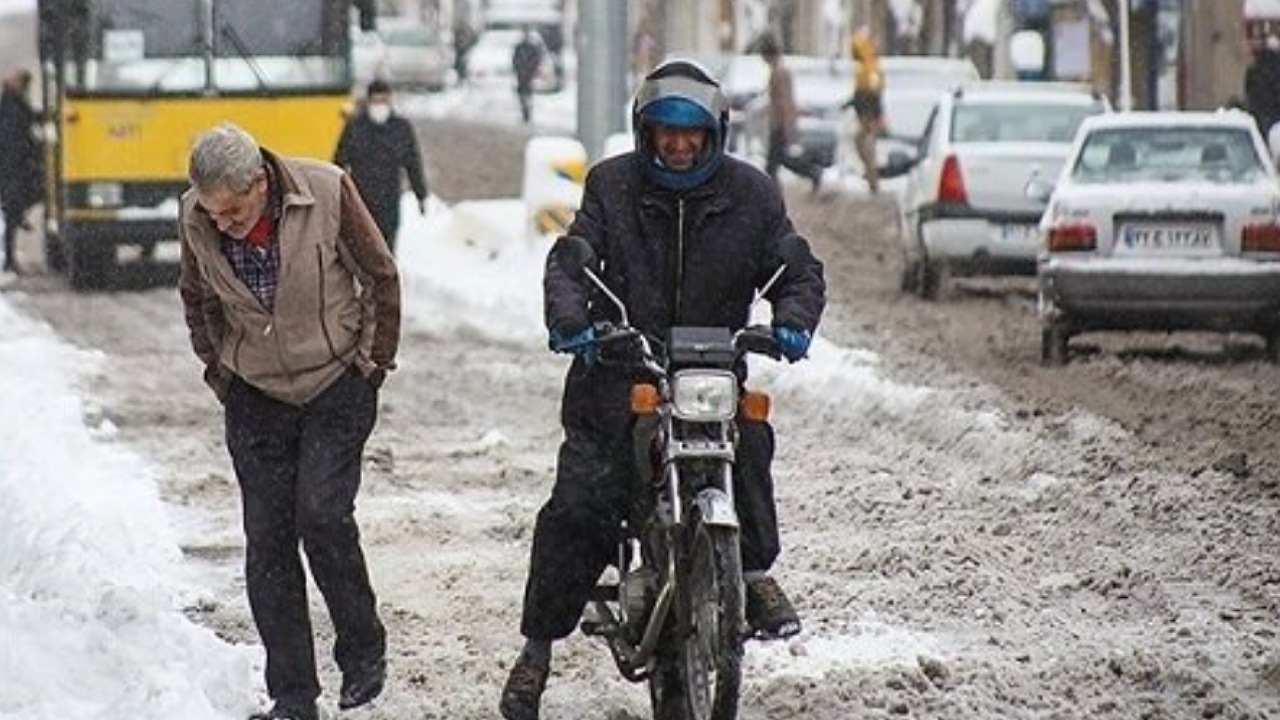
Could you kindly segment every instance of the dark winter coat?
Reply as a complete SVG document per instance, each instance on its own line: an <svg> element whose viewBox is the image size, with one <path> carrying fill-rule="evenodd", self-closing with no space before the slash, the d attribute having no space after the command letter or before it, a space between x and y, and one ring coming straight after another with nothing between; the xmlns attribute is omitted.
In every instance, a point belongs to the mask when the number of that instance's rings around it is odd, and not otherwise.
<svg viewBox="0 0 1280 720"><path fill-rule="evenodd" d="M1280 121L1280 51L1263 50L1245 72L1245 92L1248 109L1255 119L1265 139L1271 126Z"/></svg>
<svg viewBox="0 0 1280 720"><path fill-rule="evenodd" d="M401 192L402 172L407 176L412 190L419 201L427 199L428 187L423 170L422 159L412 125L404 118L393 114L383 125L374 122L362 111L347 124L342 133L333 158L334 163L347 169L365 201L371 209L390 206L398 207Z"/></svg>
<svg viewBox="0 0 1280 720"><path fill-rule="evenodd" d="M512 67L516 79L518 92L525 93L532 92L532 85L542 60L542 48L529 37L525 37L513 48Z"/></svg>
<svg viewBox="0 0 1280 720"><path fill-rule="evenodd" d="M40 199L43 185L43 163L40 144L34 133L34 128L38 120L37 114L22 94L7 90L0 95L0 191L0 199L6 215L10 217L19 216Z"/></svg>
<svg viewBox="0 0 1280 720"><path fill-rule="evenodd" d="M626 303L632 325L661 338L672 325L745 327L754 295L782 264L780 245L788 238L802 249L766 297L772 304L774 323L814 331L826 303L822 265L792 226L776 183L756 168L728 155L719 170L706 184L678 194L647 181L641 170L639 155L630 153L599 162L587 176L582 204L566 234L588 239L604 266L604 282ZM553 248L548 260L544 282L546 321L549 331L570 336L594 321L617 318L612 305L598 296L587 311L587 287L574 279Z"/></svg>

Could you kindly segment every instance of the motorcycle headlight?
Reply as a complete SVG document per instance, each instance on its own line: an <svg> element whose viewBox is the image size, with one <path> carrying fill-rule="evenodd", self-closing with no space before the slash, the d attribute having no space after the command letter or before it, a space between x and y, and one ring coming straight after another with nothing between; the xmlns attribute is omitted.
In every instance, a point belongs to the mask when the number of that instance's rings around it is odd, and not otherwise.
<svg viewBox="0 0 1280 720"><path fill-rule="evenodd" d="M731 372L716 370L685 370L677 373L672 384L673 407L675 416L681 419L696 422L711 422L731 419L736 414L738 389L737 378Z"/></svg>

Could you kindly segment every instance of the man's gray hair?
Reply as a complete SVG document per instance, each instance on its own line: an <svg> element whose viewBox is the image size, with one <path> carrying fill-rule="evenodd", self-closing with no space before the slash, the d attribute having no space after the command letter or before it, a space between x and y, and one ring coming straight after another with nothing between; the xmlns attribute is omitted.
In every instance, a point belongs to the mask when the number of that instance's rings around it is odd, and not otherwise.
<svg viewBox="0 0 1280 720"><path fill-rule="evenodd" d="M190 181L199 192L226 190L240 193L245 192L251 187L256 172L263 162L260 148L256 140L248 133L232 123L222 123L201 135L196 141L191 152L188 171Z"/></svg>

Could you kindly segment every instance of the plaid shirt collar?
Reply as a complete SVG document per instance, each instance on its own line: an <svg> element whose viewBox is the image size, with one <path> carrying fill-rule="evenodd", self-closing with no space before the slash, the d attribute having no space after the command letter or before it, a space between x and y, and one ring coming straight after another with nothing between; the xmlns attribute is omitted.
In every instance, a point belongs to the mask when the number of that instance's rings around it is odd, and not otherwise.
<svg viewBox="0 0 1280 720"><path fill-rule="evenodd" d="M276 170L269 161L264 161L268 183L268 212L271 218L271 241L262 249L246 241L221 233L221 249L237 276L269 312L274 310L280 266L279 226L282 214L282 191Z"/></svg>

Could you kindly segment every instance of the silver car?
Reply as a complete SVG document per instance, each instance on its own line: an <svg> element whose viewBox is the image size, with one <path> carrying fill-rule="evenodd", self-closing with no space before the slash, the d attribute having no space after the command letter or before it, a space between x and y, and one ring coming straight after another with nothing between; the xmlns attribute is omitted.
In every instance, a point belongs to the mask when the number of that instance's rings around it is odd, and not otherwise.
<svg viewBox="0 0 1280 720"><path fill-rule="evenodd" d="M1048 185L1058 176L1078 127L1086 117L1108 111L1108 102L1083 85L979 81L941 95L927 124L915 158L891 158L890 167L905 161L910 168L900 198L903 261L902 290L935 300L950 275L1035 275L1039 241L1037 226L1046 205L1046 197L1028 193L1028 187L1037 182Z"/></svg>
<svg viewBox="0 0 1280 720"><path fill-rule="evenodd" d="M1120 330L1200 330L1260 333L1268 360L1280 362L1280 182L1253 119L1240 111L1216 112L1141 112L1092 117L1084 121L1039 227L1043 245L1038 264L1043 363L1056 366L1067 362L1070 338L1082 332Z"/></svg>
<svg viewBox="0 0 1280 720"><path fill-rule="evenodd" d="M376 30L364 31L352 28L352 53L354 78L359 89L375 78L383 80L397 88L439 91L446 86L452 73L453 52L436 29L412 19L396 17L379 17Z"/></svg>
<svg viewBox="0 0 1280 720"><path fill-rule="evenodd" d="M855 65L849 59L796 55L783 55L783 64L791 71L796 113L795 136L792 141L800 145L809 161L825 168L836 164L841 128L841 105L849 96ZM765 80L766 90L755 94L743 108L743 128L745 143L738 149L744 153L762 157L767 157L770 107L766 75Z"/></svg>

